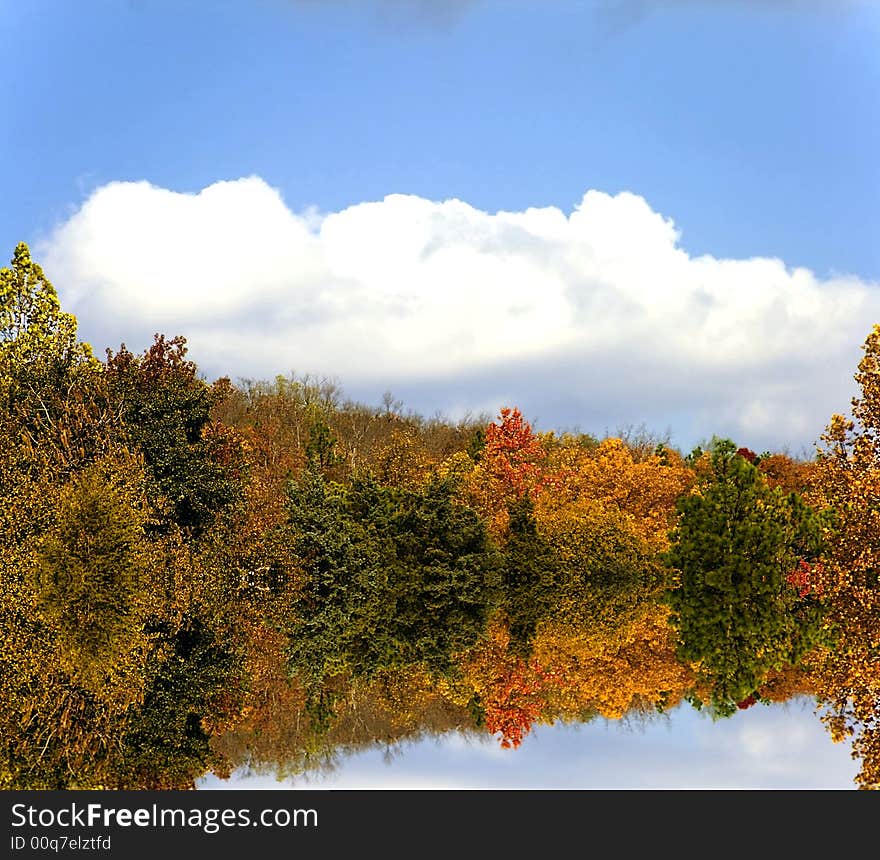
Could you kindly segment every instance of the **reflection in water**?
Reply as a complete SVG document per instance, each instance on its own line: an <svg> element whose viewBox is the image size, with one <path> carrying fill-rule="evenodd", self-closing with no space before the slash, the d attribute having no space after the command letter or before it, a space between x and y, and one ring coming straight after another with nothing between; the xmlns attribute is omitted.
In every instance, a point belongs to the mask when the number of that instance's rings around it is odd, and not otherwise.
<svg viewBox="0 0 880 860"><path fill-rule="evenodd" d="M588 741L582 775L594 768L595 738L612 723L633 727L615 772L599 771L606 784L764 783L769 761L804 730L804 714L780 709L778 703L808 701L811 720L832 668L840 665L845 632L831 622L827 579L821 578L822 520L795 495L772 487L752 461L723 441L689 464L666 450L638 463L620 440L608 440L592 450L576 447L562 453L581 462L569 473L555 471L551 490L527 492L500 469L468 485L487 453L458 476L452 468L392 486L367 473L334 482L312 465L288 484L286 506L254 545L241 545L251 511L232 511L196 540L174 532L148 540L123 481L102 463L62 487L55 523L36 543L34 579L11 578L3 632L8 646L2 712L15 731L5 734L4 783L10 787L189 788L251 773L282 781L324 775L378 747L388 750L461 743L484 758L487 737L497 748L490 760L515 762L546 738L567 737L579 725ZM629 470L654 487L656 507L678 498L672 534L644 508L639 518L599 497L612 470ZM716 761L685 771L663 759L624 772L643 735L669 723L688 762L696 748ZM793 769L777 778L826 785L824 774ZM857 782L867 783L874 764L863 743ZM479 498L497 478L505 503ZM753 714L776 702L770 729ZM807 731L799 755L818 740Z"/></svg>
<svg viewBox="0 0 880 860"><path fill-rule="evenodd" d="M467 749L513 771L548 739L577 747L571 728L581 726L589 749L584 770L604 759L593 743L611 725L637 726L602 777L609 784L677 781L762 783L768 762L801 732L811 759L827 746L779 703L806 700L858 765L854 784L867 789L880 785L880 557L876 500L880 494L880 327L865 346L874 363L861 373L863 430L835 417L815 462L755 453L722 439L686 455L644 434L622 439L534 432L518 410L503 409L497 421L452 423L404 415L389 398L380 410L343 402L332 384L282 378L271 384L205 383L187 358L183 339L161 337L140 357L123 348L101 363L75 337L75 321L59 309L54 291L20 245L11 270L1 270L0 372L0 788L190 788L245 772L302 779L381 748L472 740ZM685 775L667 758L624 771L622 761L654 755L640 741L669 720L685 761L697 748L716 758L709 779L699 762ZM825 784L823 777L794 770L779 779Z"/></svg>
<svg viewBox="0 0 880 860"><path fill-rule="evenodd" d="M851 789L858 767L846 744L833 745L807 699L784 704L753 708L731 720L715 721L685 705L660 718L634 722L597 720L587 723L535 727L514 754L501 748L495 739L481 734L450 733L386 747L380 744L337 759L332 768L317 770L279 781L272 772L237 771L229 781L210 776L198 781L200 789L494 789L761 788Z"/></svg>
<svg viewBox="0 0 880 860"><path fill-rule="evenodd" d="M722 441L690 467L666 451L637 464L622 442L604 441L567 480L556 477L552 492L506 491L505 507L479 506L486 475L469 495L469 473L435 472L420 481L391 486L366 473L338 483L310 466L288 485L286 507L257 548L235 545L243 526L232 514L197 541L171 534L151 541L143 537L119 481L90 469L61 490L56 524L38 543L36 586L18 578L18 597L5 618L5 635L28 646L9 650L3 713L18 729L6 736L4 781L11 787L189 788L247 774L298 782L331 774L375 750L463 749L486 761L486 738L495 748L488 760L516 771L518 758L564 737L569 760L585 737L582 770L563 779L612 785L828 783L830 776L784 764L793 738L801 738L798 756L825 742L803 727L822 697L828 670L841 656L841 631L829 622L819 565L811 562L822 549L820 518L795 495L772 487L751 460ZM676 527L668 537L646 513L640 519L596 497L597 477L582 483L597 458L604 469L639 469L678 501ZM614 724L629 726L613 770L594 744ZM678 745L679 764L645 749L643 739L669 727ZM783 710L779 703L806 703L808 711ZM432 785L444 769L418 777ZM783 770L767 774L775 753ZM623 769L638 750L641 765ZM243 577L240 556L252 563Z"/></svg>

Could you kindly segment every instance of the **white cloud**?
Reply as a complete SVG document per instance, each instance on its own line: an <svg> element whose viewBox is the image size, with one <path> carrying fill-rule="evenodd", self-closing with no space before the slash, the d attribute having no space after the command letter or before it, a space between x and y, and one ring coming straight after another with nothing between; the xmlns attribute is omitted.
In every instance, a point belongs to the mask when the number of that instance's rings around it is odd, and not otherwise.
<svg viewBox="0 0 880 860"><path fill-rule="evenodd" d="M192 356L209 376L268 377L293 370L337 376L347 391L404 391L407 404L426 412L516 402L543 427L578 424L594 431L643 420L659 431L671 426L679 440L721 433L753 446L806 445L816 438L832 412L847 410L860 345L880 313L880 287L854 276L822 277L772 258L733 260L687 254L675 225L636 194L588 191L571 213L552 207L488 213L457 199L438 202L399 193L327 214L290 212L278 192L257 177L217 183L192 195L140 183L112 183L97 189L38 249L45 270L97 349L125 340L133 350L146 347L155 331L188 336Z"/></svg>

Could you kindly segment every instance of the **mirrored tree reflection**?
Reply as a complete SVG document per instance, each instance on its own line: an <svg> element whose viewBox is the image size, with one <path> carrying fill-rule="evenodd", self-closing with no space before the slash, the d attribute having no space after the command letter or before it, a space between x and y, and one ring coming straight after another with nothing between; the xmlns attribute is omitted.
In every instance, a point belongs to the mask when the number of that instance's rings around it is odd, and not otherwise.
<svg viewBox="0 0 880 860"><path fill-rule="evenodd" d="M336 384L307 377L243 383L201 380L181 338L157 340L139 356L122 347L97 361L25 246L20 247L0 275L0 788L192 788L205 773L225 778L238 769L288 776L328 768L358 749L453 731L491 736L512 756L536 725L640 718L695 706L721 721L753 707L809 696L834 740L852 737L860 788L877 788L880 769L880 590L877 549L880 544L880 326L865 341L853 421L834 415L816 457L805 461L716 438L686 455L644 431L616 439L535 431L517 409L457 423L405 413L390 396L377 408L344 400Z"/></svg>

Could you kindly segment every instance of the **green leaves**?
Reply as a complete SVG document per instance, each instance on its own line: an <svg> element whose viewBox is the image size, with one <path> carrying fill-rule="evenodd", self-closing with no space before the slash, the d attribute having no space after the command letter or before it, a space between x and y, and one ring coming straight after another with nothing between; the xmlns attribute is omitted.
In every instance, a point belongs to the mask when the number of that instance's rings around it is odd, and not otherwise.
<svg viewBox="0 0 880 860"><path fill-rule="evenodd" d="M440 675L451 671L455 655L470 646L482 632L494 595L497 560L478 515L455 499L451 482L437 479L418 491L381 486L369 477L355 480L350 487L326 483L320 475L309 469L290 489L290 521L296 534L295 547L307 581L291 631L291 666L313 681L348 670L356 676L371 677L384 670L416 666Z"/></svg>
<svg viewBox="0 0 880 860"><path fill-rule="evenodd" d="M134 476L125 474L125 465L111 462L95 465L81 472L61 491L52 527L42 540L38 552L39 577L39 606L45 617L57 627L67 669L92 689L99 690L109 674L137 648L138 635L143 625L138 609L142 589L146 589L147 549L143 531L144 510L139 504L137 483L125 483L139 477L134 463Z"/></svg>
<svg viewBox="0 0 880 860"><path fill-rule="evenodd" d="M243 464L239 447L233 434L211 421L211 412L219 393L198 377L195 364L186 359L185 338L179 337L168 340L157 334L153 343L141 356L135 356L123 345L117 353L107 352L106 378L111 401L121 417L127 433L134 445L143 452L150 480L150 497L159 531L166 531L174 524L196 537L211 525L218 512L238 499L241 493Z"/></svg>
<svg viewBox="0 0 880 860"><path fill-rule="evenodd" d="M40 266L32 261L27 245L20 243L16 248L9 268L0 269L0 396L12 400L29 394L37 398L75 365L94 362L89 345L77 340L77 321L73 315L62 311L55 289L45 276Z"/></svg>
<svg viewBox="0 0 880 860"><path fill-rule="evenodd" d="M738 704L756 691L770 670L797 663L821 638L822 609L814 599L802 597L786 578L801 559L816 560L822 548L822 519L796 495L770 489L757 467L728 440L719 440L712 446L709 470L703 474L696 493L679 501L679 518L665 562L679 574L679 582L667 597L679 638L679 658L696 665L700 681L710 686L712 705L720 715L731 715Z"/></svg>

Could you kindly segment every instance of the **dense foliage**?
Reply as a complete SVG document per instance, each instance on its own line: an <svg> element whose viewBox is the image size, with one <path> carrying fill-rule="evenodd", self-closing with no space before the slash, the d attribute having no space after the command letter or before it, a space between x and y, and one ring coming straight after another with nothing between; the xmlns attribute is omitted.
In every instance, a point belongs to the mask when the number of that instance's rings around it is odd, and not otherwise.
<svg viewBox="0 0 880 860"><path fill-rule="evenodd" d="M780 488L771 489L747 451L737 451L730 441L715 442L695 493L679 500L679 519L666 560L678 573L678 582L668 595L673 614L671 621L679 633L681 659L696 666L698 680L711 688L711 703L721 715L731 715L739 703L754 695L770 671L796 664L823 639L823 607L809 591L801 593L789 575L801 563L815 563L822 549L820 518L794 493L785 494Z"/></svg>

